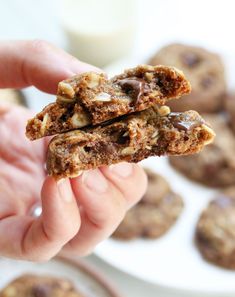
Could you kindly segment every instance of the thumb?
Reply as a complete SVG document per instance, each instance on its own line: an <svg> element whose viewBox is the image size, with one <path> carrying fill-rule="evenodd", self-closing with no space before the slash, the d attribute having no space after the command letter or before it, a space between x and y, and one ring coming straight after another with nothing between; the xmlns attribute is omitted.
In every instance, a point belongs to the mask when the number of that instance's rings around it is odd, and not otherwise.
<svg viewBox="0 0 235 297"><path fill-rule="evenodd" d="M34 260L47 260L57 254L66 243L76 235L80 227L80 215L76 200L72 191L69 179L64 179L57 183L52 177L47 177L42 188L41 196L42 200L42 215L36 220L35 220L24 236L24 247L25 257Z"/></svg>

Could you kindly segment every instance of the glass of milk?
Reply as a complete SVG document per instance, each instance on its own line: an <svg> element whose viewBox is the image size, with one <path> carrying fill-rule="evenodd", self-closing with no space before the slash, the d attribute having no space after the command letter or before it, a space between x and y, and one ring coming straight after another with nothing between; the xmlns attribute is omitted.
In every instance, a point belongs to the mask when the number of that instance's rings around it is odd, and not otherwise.
<svg viewBox="0 0 235 297"><path fill-rule="evenodd" d="M62 25L66 34L68 42L68 51L77 58L85 62L90 63L99 67L102 67L114 61L127 55L131 50L134 43L136 28L136 22L137 0L62 0L61 4L61 17Z"/></svg>

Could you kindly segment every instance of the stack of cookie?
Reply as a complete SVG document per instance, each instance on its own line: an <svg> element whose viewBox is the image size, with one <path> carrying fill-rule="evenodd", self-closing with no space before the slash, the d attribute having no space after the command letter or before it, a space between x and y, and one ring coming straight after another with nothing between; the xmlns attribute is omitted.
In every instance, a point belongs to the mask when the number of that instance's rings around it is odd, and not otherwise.
<svg viewBox="0 0 235 297"><path fill-rule="evenodd" d="M226 82L224 72L224 67L221 58L217 55L202 48L180 44L172 44L163 48L150 60L150 64L166 64L181 68L189 79L192 85L192 93L186 96L181 100L169 103L172 109L176 111L191 108L204 113L204 118L209 122L215 131L217 136L213 144L207 147L199 154L191 156L183 156L178 158L170 157L170 164L187 177L208 186L222 189L203 212L200 217L197 225L196 236L197 245L204 258L218 265L235 270L235 186L235 137L233 133L235 130L235 95L227 95Z"/></svg>
<svg viewBox="0 0 235 297"><path fill-rule="evenodd" d="M81 171L95 168L102 165L108 165L123 161L137 162L150 156L173 155L180 155L194 153L199 151L213 140L214 132L198 113L194 111L171 113L169 108L163 105L171 99L175 99L189 93L191 89L189 84L182 72L172 67L162 66L152 66L142 65L124 72L109 80L105 75L91 72L76 76L59 83L57 101L48 106L28 122L26 132L29 139L34 140L49 135L59 134L52 139L49 145L47 160L48 173L56 178L73 177L79 175Z"/></svg>

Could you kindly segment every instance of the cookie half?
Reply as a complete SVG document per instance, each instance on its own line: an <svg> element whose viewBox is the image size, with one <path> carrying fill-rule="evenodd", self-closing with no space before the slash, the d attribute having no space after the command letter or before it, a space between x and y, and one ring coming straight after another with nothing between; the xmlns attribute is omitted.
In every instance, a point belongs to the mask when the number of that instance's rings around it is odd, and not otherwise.
<svg viewBox="0 0 235 297"><path fill-rule="evenodd" d="M171 113L161 116L158 109L150 108L144 111L140 112L133 115L125 116L113 122L98 126L95 128L80 130L76 130L55 136L51 141L48 148L47 161L47 167L48 173L56 178L71 177L75 177L83 170L93 169L103 165L109 165L124 161L131 162L138 162L150 156L179 155L194 153L200 151L204 146L212 141L214 137L214 132L199 115L197 112L191 111L183 113Z"/></svg>
<svg viewBox="0 0 235 297"><path fill-rule="evenodd" d="M48 135L52 135L84 127L90 125L95 125L117 117L126 114L146 109L156 104L164 105L166 101L174 98L178 98L190 92L191 88L189 83L184 76L182 72L172 67L140 65L132 69L128 69L122 74L116 76L109 80L102 74L91 72L75 76L59 83L58 88L57 101L44 108L43 111L36 115L33 119L29 120L26 129L26 134L29 139L34 140Z"/></svg>
<svg viewBox="0 0 235 297"><path fill-rule="evenodd" d="M145 169L148 179L148 186L147 191L138 204L128 211L124 219L112 236L117 239L128 240L139 237L150 238L157 238L166 233L175 222L180 215L183 209L183 202L182 198L171 190L167 181L161 176L149 170Z"/></svg>
<svg viewBox="0 0 235 297"><path fill-rule="evenodd" d="M197 224L196 235L196 242L199 249L203 257L207 260L217 265L227 268L231 269L235 269L235 187L228 189L222 193L218 194L216 198L210 202L207 208L203 211Z"/></svg>

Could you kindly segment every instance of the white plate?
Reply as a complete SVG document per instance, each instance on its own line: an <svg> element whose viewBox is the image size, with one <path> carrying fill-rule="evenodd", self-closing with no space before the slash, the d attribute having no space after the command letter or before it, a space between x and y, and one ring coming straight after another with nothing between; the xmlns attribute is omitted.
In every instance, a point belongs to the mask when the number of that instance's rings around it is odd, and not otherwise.
<svg viewBox="0 0 235 297"><path fill-rule="evenodd" d="M183 292L184 291L205 296L206 293L215 296L235 296L235 272L225 270L210 264L202 259L194 243L194 239L195 225L202 210L217 191L192 182L176 172L169 164L167 158L150 158L141 163L166 177L174 190L182 195L185 203L184 211L180 218L170 231L164 236L156 240L136 240L128 242L124 242L110 239L100 244L97 248L95 252L101 258L117 268L143 280L151 282L162 287L169 288ZM235 86L234 80L234 76L231 75L235 65L235 60L229 53L224 55L224 59L227 66L227 74L230 79L229 84ZM107 70L112 75L130 66L136 65L139 62L129 60L129 62L118 63Z"/></svg>
<svg viewBox="0 0 235 297"><path fill-rule="evenodd" d="M88 265L82 262L63 257L64 258L57 258L46 263L35 263L23 261L19 261L2 258L0 258L0 290L8 283L17 277L23 274L28 273L50 275L65 278L71 280L79 291L87 297L120 297L120 296L108 281L101 275Z"/></svg>

